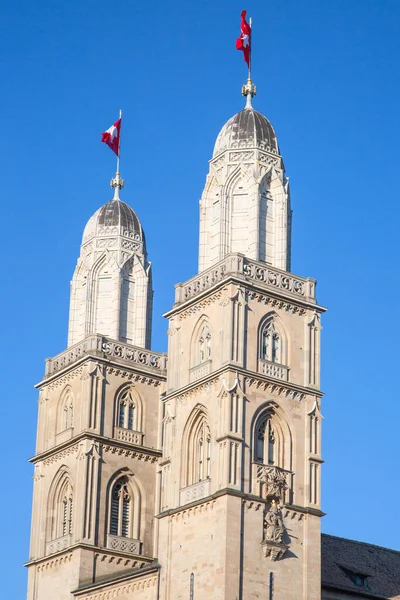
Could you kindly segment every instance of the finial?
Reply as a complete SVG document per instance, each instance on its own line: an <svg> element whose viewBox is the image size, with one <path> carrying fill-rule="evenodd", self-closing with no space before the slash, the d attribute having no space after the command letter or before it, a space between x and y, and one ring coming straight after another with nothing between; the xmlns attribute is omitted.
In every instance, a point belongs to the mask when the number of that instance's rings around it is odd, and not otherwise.
<svg viewBox="0 0 400 600"><path fill-rule="evenodd" d="M247 82L246 84L242 86L242 95L246 97L246 107L244 108L252 108L251 100L256 94L256 87L253 83L251 78L248 78Z"/></svg>
<svg viewBox="0 0 400 600"><path fill-rule="evenodd" d="M111 179L110 183L110 187L114 188L114 198L112 199L116 200L119 199L119 190L123 188L124 186L124 180L120 177L120 173L116 171L116 175L115 178Z"/></svg>

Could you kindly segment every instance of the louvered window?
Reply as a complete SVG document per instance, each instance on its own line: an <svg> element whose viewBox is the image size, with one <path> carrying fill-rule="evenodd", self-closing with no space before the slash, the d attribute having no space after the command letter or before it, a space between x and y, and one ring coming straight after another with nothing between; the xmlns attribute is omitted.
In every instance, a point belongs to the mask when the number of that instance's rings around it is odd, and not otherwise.
<svg viewBox="0 0 400 600"><path fill-rule="evenodd" d="M112 490L110 524L110 534L125 537L130 537L131 513L131 496L127 482L125 477L116 482Z"/></svg>

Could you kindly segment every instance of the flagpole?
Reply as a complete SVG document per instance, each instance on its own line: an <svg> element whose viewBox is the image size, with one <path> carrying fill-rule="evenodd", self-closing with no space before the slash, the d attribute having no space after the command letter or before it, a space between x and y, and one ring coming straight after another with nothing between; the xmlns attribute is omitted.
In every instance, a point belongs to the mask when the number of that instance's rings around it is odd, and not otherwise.
<svg viewBox="0 0 400 600"><path fill-rule="evenodd" d="M248 75L248 79L250 83L251 81L251 62L252 42L252 19L250 16L249 20L250 30L249 44L250 46L249 52L249 56Z"/></svg>
<svg viewBox="0 0 400 600"><path fill-rule="evenodd" d="M121 139L122 121L122 111L120 108L119 114L119 118L121 121L120 126L120 130L118 146L117 163L117 176L120 172L120 151Z"/></svg>

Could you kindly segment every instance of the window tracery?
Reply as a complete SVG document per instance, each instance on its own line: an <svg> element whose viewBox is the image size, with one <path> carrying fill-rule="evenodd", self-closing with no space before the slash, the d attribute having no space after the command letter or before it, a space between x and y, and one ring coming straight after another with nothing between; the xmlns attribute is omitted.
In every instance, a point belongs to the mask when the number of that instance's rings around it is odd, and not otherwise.
<svg viewBox="0 0 400 600"><path fill-rule="evenodd" d="M261 338L261 358L268 361L283 364L283 344L282 337L275 323L275 319L270 319L265 325L262 331Z"/></svg>
<svg viewBox="0 0 400 600"><path fill-rule="evenodd" d="M121 477L114 485L112 489L111 498L110 525L110 534L122 537L131 537L133 506L132 508L133 499L129 487L127 477Z"/></svg>
<svg viewBox="0 0 400 600"><path fill-rule="evenodd" d="M187 441L187 457L186 480L185 485L191 485L210 478L211 474L211 434L209 425L205 414L201 412L195 420L190 429Z"/></svg>
<svg viewBox="0 0 400 600"><path fill-rule="evenodd" d="M276 437L275 430L273 426L271 414L268 413L260 419L256 429L256 445L255 460L264 464L274 465L276 460L276 452L275 447Z"/></svg>
<svg viewBox="0 0 400 600"><path fill-rule="evenodd" d="M201 363L207 360L211 360L211 333L208 325L205 325L202 330L199 338L198 347L198 362Z"/></svg>
<svg viewBox="0 0 400 600"><path fill-rule="evenodd" d="M117 423L118 427L136 431L139 430L138 421L138 408L136 400L133 395L131 390L127 388L121 395L118 401L117 412Z"/></svg>

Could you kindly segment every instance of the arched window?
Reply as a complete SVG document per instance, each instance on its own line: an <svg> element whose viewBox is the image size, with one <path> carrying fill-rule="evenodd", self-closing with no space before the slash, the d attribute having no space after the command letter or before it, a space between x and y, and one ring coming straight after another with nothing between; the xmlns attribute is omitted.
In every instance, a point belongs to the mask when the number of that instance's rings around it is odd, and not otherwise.
<svg viewBox="0 0 400 600"><path fill-rule="evenodd" d="M58 419L57 432L60 433L69 429L73 427L74 421L74 400L72 392L68 387L63 393L60 399L58 411Z"/></svg>
<svg viewBox="0 0 400 600"><path fill-rule="evenodd" d="M211 472L211 439L210 428L206 416L203 412L199 412L192 423L191 423L187 439L186 460L187 461L184 485L190 485L210 478Z"/></svg>
<svg viewBox="0 0 400 600"><path fill-rule="evenodd" d="M122 477L113 486L111 494L110 530L110 534L122 537L131 537L133 506L133 500L127 477Z"/></svg>
<svg viewBox="0 0 400 600"><path fill-rule="evenodd" d="M275 464L276 457L275 444L275 434L271 414L268 413L260 419L256 428L255 453L255 460L264 464L273 465Z"/></svg>
<svg viewBox="0 0 400 600"><path fill-rule="evenodd" d="M131 389L128 388L122 392L119 398L117 408L117 426L121 428L137 431L139 430L138 405Z"/></svg>
<svg viewBox="0 0 400 600"><path fill-rule="evenodd" d="M283 364L283 341L280 333L276 326L274 318L267 320L261 332L261 358L268 361Z"/></svg>
<svg viewBox="0 0 400 600"><path fill-rule="evenodd" d="M73 533L74 493L69 474L63 469L54 480L50 490L48 504L48 521L46 535L47 541L56 540Z"/></svg>
<svg viewBox="0 0 400 600"><path fill-rule="evenodd" d="M62 492L60 500L61 500L60 513L61 518L60 529L59 527L61 536L64 536L72 533L73 502L73 492L72 487L68 481L65 488Z"/></svg>
<svg viewBox="0 0 400 600"><path fill-rule="evenodd" d="M201 331L198 343L198 363L201 363L207 360L211 360L211 334L208 325L204 325Z"/></svg>

